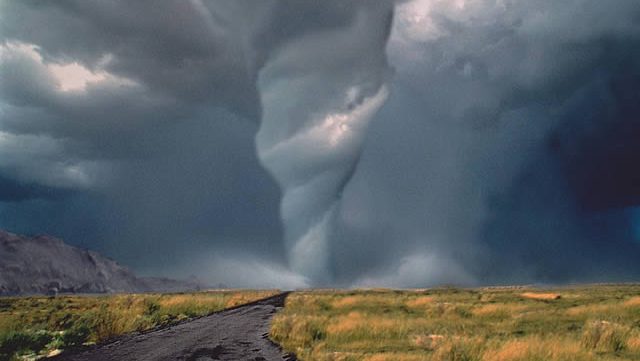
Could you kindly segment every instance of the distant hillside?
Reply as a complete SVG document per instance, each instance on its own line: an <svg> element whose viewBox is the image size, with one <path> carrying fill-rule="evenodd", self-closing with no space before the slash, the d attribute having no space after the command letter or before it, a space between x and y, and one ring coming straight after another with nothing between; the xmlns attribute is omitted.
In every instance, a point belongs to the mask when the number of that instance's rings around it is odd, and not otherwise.
<svg viewBox="0 0 640 361"><path fill-rule="evenodd" d="M56 238L48 236L27 237L0 230L0 296L34 294L71 293L167 292L187 291L199 289L200 285L196 282L179 281L163 278L138 278L133 272L114 261L92 251L84 250L71 246Z"/></svg>

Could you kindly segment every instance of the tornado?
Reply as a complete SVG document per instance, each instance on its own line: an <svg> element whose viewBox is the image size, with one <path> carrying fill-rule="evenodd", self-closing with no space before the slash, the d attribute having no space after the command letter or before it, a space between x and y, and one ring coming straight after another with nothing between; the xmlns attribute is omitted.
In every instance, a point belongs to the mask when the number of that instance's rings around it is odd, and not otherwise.
<svg viewBox="0 0 640 361"><path fill-rule="evenodd" d="M256 136L256 147L260 161L275 179L283 191L280 210L283 223L288 261L292 270L304 276L311 285L326 285L332 282L330 246L333 226L342 195L358 164L369 123L385 102L389 93L388 80L391 72L386 57L385 50L390 31L393 12L393 5L387 2L337 1L323 3L323 14L315 14L323 19L282 41L272 50L258 74L257 86L261 103L262 116L259 130ZM339 26L325 19L340 18ZM292 19L279 19L277 23Z"/></svg>

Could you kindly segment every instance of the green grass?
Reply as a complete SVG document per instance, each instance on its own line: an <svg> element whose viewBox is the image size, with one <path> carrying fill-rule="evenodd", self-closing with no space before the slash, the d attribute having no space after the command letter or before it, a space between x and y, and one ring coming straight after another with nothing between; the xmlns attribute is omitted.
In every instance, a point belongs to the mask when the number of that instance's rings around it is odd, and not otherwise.
<svg viewBox="0 0 640 361"><path fill-rule="evenodd" d="M449 288L414 291L373 290L353 291L324 290L295 293L289 296L285 309L275 317L270 336L288 351L297 353L301 360L370 361L421 361L567 361L616 360L623 361L640 360L640 285L604 285L597 286L552 289L548 290L518 288L462 289Z"/></svg>
<svg viewBox="0 0 640 361"><path fill-rule="evenodd" d="M171 294L138 294L94 296L24 297L0 298L0 361L41 356L53 351L87 343L101 342L119 335L135 331L143 331L158 326L174 323L187 318L203 315L272 295L278 291L213 291L206 292Z"/></svg>

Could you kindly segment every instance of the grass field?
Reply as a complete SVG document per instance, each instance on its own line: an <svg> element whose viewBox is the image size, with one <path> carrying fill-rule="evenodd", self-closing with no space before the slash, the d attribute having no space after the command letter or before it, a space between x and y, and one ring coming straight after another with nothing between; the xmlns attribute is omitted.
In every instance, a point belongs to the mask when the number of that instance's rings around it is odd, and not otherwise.
<svg viewBox="0 0 640 361"><path fill-rule="evenodd" d="M19 297L11 298L0 298L0 360L25 359L34 359L38 355L45 355L72 346L86 343L99 342L128 332L145 330L158 326L177 322L184 319L202 315L262 298L275 294L278 291L212 291L206 292L175 294L141 294L98 296Z"/></svg>
<svg viewBox="0 0 640 361"><path fill-rule="evenodd" d="M298 292L289 295L285 308L274 318L270 337L304 361L321 360L350 361L354 360L377 361L587 361L595 360L616 361L640 360L640 285L602 285L598 286L548 289L505 288L471 289L448 288L408 291L376 290L347 291L341 290L325 290ZM144 330L230 307L274 294L277 291L214 291L182 294L153 294L0 298L0 360L30 359L75 345L102 341L127 332Z"/></svg>
<svg viewBox="0 0 640 361"><path fill-rule="evenodd" d="M460 289L450 288L409 291L374 290L366 291L313 291L290 294L283 312L277 314L272 325L271 337L288 351L295 352L302 361L318 360L414 361L423 360L446 361L541 361L640 360L640 285L599 286L551 289L547 290L515 288L489 289Z"/></svg>

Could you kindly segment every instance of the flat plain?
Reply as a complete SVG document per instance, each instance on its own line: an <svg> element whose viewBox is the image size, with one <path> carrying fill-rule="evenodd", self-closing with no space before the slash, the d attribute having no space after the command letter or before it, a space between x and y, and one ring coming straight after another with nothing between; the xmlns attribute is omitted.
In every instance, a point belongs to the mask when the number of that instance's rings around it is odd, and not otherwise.
<svg viewBox="0 0 640 361"><path fill-rule="evenodd" d="M608 285L600 285L545 288L534 287L456 288L451 287L415 290L370 289L366 290L303 290L289 294L284 308L277 313L271 324L270 338L303 361L623 361L640 361L640 285ZM124 334L165 327L217 311L273 295L279 291L238 290L172 294L141 294L101 296L76 296L0 298L0 360L29 360L55 354L62 349L107 341Z"/></svg>
<svg viewBox="0 0 640 361"><path fill-rule="evenodd" d="M127 333L146 331L154 328L167 326L199 316L207 315L217 311L247 303L277 294L276 290L226 290L189 293L163 294L136 294L69 296L45 297L41 296L27 297L0 297L0 361L9 360L29 360L58 354L60 350L83 345L103 342Z"/></svg>
<svg viewBox="0 0 640 361"><path fill-rule="evenodd" d="M271 338L282 345L286 351L295 352L302 361L429 361L589 361L596 360L621 361L640 360L640 285L595 285L544 289L538 288L514 287L469 289L445 288L418 290L319 290L293 293L288 298L284 309L274 319L271 330Z"/></svg>

